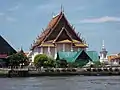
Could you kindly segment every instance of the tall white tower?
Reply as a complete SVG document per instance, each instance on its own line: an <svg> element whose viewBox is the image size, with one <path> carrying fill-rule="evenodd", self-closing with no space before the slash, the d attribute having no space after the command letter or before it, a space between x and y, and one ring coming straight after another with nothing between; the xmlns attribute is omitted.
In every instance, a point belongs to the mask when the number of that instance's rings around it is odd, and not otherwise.
<svg viewBox="0 0 120 90"><path fill-rule="evenodd" d="M103 63L108 63L108 60L107 55L108 51L106 49L104 44L104 40L103 39L102 46L102 50L100 52L100 62Z"/></svg>

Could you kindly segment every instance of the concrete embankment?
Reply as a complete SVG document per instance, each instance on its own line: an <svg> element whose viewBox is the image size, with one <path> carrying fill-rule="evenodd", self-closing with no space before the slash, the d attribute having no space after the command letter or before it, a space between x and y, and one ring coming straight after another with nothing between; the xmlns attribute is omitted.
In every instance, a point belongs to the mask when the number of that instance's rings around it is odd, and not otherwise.
<svg viewBox="0 0 120 90"><path fill-rule="evenodd" d="M116 75L120 75L120 69L111 69L113 70L105 68L101 69L95 68L88 69L90 68L82 69L84 68L80 69L81 68L77 69L79 68L73 69L66 68L68 69L63 68L65 69L53 69L45 70L44 72L38 71L29 71L29 76L57 76L72 75L77 75L92 76L107 76Z"/></svg>
<svg viewBox="0 0 120 90"><path fill-rule="evenodd" d="M29 75L28 69L12 69L4 68L0 68L0 77L24 77L29 76L28 73Z"/></svg>
<svg viewBox="0 0 120 90"><path fill-rule="evenodd" d="M29 77L44 76L66 76L77 75L92 76L107 76L116 75L120 75L120 69L116 68L118 69L114 69L108 68L110 69L105 68L101 69L102 68L93 68L91 69L87 68L83 69L82 67L82 69L74 68L70 69L72 68L63 68L57 69L59 68L55 68L53 69L48 69L40 70L36 70L20 69L11 69L13 70L9 69L0 69L0 77Z"/></svg>

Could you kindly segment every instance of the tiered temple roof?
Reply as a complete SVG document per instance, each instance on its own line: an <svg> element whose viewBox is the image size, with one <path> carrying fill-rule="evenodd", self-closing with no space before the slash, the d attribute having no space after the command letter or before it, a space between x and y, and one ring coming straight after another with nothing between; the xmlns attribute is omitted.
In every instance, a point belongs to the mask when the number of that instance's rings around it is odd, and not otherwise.
<svg viewBox="0 0 120 90"><path fill-rule="evenodd" d="M43 47L49 46L54 47L55 45L55 43L73 43L73 46L77 47L81 47L86 48L87 46L87 45L84 40L83 41L75 31L73 27L70 25L65 16L63 12L61 12L56 16L52 18L52 19L49 23L46 29L44 30L43 31L39 37L38 35L38 37L34 43L33 42L32 49L36 48L34 47L38 47L45 46Z"/></svg>

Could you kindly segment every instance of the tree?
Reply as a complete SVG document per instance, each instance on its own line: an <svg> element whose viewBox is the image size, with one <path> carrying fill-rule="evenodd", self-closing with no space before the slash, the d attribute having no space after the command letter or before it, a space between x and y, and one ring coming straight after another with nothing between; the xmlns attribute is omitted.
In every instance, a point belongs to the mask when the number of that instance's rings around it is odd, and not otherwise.
<svg viewBox="0 0 120 90"><path fill-rule="evenodd" d="M37 55L36 55L34 59L34 63L36 67L42 67L40 66L47 67L55 67L55 60L53 58L49 57L45 54L39 54Z"/></svg>
<svg viewBox="0 0 120 90"><path fill-rule="evenodd" d="M47 67L55 67L56 63L54 59L50 57L48 57L47 61L44 62L44 66Z"/></svg>
<svg viewBox="0 0 120 90"><path fill-rule="evenodd" d="M47 55L43 54L39 54L35 56L34 61L35 66L38 67L44 66L44 62L48 60L48 59Z"/></svg>
<svg viewBox="0 0 120 90"><path fill-rule="evenodd" d="M24 64L25 66L29 64L27 56L23 53L20 52L15 54L8 56L7 60L8 58L8 65L11 66L19 66L20 64Z"/></svg>

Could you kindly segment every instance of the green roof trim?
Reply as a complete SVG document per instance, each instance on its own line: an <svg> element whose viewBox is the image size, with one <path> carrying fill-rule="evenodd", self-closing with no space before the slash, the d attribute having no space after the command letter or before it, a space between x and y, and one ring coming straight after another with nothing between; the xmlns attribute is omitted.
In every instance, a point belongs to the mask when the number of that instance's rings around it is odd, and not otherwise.
<svg viewBox="0 0 120 90"><path fill-rule="evenodd" d="M67 52L61 52L61 51L57 53L57 59L59 60L64 59L68 61L66 62L75 62L76 60L79 56L79 54L80 56L82 52L85 52L93 62L95 61L99 61L99 57L97 52L95 51L90 51L78 50L80 51Z"/></svg>
<svg viewBox="0 0 120 90"><path fill-rule="evenodd" d="M84 50L79 50L76 55L75 58L74 62L78 57L83 51Z"/></svg>
<svg viewBox="0 0 120 90"><path fill-rule="evenodd" d="M74 62L75 61L75 57L77 53L78 52L58 52L59 59L64 59L68 61L66 62Z"/></svg>
<svg viewBox="0 0 120 90"><path fill-rule="evenodd" d="M86 51L87 55L90 57L93 62L95 61L99 61L99 56L97 52L95 51Z"/></svg>

